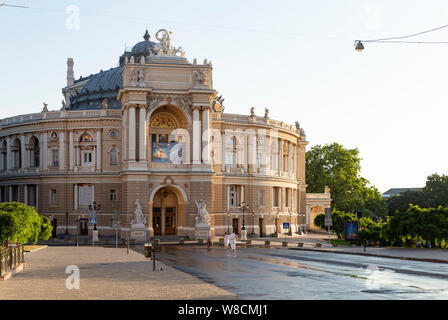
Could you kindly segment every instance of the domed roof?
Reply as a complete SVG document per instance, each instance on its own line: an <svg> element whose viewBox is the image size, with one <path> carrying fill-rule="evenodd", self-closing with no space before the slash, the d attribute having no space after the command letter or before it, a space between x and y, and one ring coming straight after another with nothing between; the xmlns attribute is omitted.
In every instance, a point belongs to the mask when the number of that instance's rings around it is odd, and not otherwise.
<svg viewBox="0 0 448 320"><path fill-rule="evenodd" d="M149 41L150 37L148 30L146 30L146 32L144 36L142 37L146 40L136 44L132 49L131 52L132 55L139 54L147 54L151 52L152 52L156 45L156 43Z"/></svg>

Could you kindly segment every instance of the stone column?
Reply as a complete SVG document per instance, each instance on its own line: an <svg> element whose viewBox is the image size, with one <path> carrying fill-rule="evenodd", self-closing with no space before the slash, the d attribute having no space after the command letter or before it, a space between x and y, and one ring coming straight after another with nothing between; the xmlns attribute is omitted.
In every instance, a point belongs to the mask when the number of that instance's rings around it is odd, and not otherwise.
<svg viewBox="0 0 448 320"><path fill-rule="evenodd" d="M48 169L48 145L47 132L45 132L41 134L42 140L42 147L40 148L44 149L42 151L43 161L42 166L43 171Z"/></svg>
<svg viewBox="0 0 448 320"><path fill-rule="evenodd" d="M283 169L283 140L279 139L278 140L278 171L280 174Z"/></svg>
<svg viewBox="0 0 448 320"><path fill-rule="evenodd" d="M11 170L12 168L12 160L11 143L11 138L9 137L7 137L7 151L6 149L7 155L6 157L7 163L6 169L8 170Z"/></svg>
<svg viewBox="0 0 448 320"><path fill-rule="evenodd" d="M123 118L122 123L122 153L121 151L122 157L122 161L124 161L128 159L128 145L127 143L128 139L126 130L128 125L128 111L129 110L125 109L124 110L122 113Z"/></svg>
<svg viewBox="0 0 448 320"><path fill-rule="evenodd" d="M209 146L210 136L210 120L209 122L210 114L210 107L206 106L203 107L202 116L202 161L205 165L210 163L210 150Z"/></svg>
<svg viewBox="0 0 448 320"><path fill-rule="evenodd" d="M10 184L9 189L9 202L12 202L13 198L12 191L12 187Z"/></svg>
<svg viewBox="0 0 448 320"><path fill-rule="evenodd" d="M28 185L25 184L24 187L24 204L27 205L28 205Z"/></svg>
<svg viewBox="0 0 448 320"><path fill-rule="evenodd" d="M145 106L141 106L139 110L140 110L139 119L139 161L146 161L146 112L146 108Z"/></svg>
<svg viewBox="0 0 448 320"><path fill-rule="evenodd" d="M65 168L65 133L63 130L59 135L59 168L62 170L66 169Z"/></svg>
<svg viewBox="0 0 448 320"><path fill-rule="evenodd" d="M75 164L76 166L80 166L81 164L81 160L80 156L81 156L80 152L80 148L78 145L76 148L76 155Z"/></svg>
<svg viewBox="0 0 448 320"><path fill-rule="evenodd" d="M73 138L74 134L73 130L70 130L69 133L69 169L71 172L74 168L75 159L74 158L74 143Z"/></svg>
<svg viewBox="0 0 448 320"><path fill-rule="evenodd" d="M39 209L39 185L36 184L35 187L35 201L36 205L35 207L38 211Z"/></svg>
<svg viewBox="0 0 448 320"><path fill-rule="evenodd" d="M135 132L136 134L135 121L136 117L135 116L135 106L129 106L128 110L129 114L128 138L128 160L133 161L135 161L136 157L136 139Z"/></svg>
<svg viewBox="0 0 448 320"><path fill-rule="evenodd" d="M193 107L193 164L200 164L201 162L201 124L199 115L199 111L200 107Z"/></svg>
<svg viewBox="0 0 448 320"><path fill-rule="evenodd" d="M96 168L97 170L101 170L102 166L102 134L101 130L97 130L99 131L96 131Z"/></svg>
<svg viewBox="0 0 448 320"><path fill-rule="evenodd" d="M3 151L4 153L3 149L1 152L0 150L0 170L4 170L6 169L4 161L4 155Z"/></svg>
<svg viewBox="0 0 448 320"><path fill-rule="evenodd" d="M21 168L24 169L28 167L27 162L26 151L25 140L25 136L23 135L20 136L21 146Z"/></svg>

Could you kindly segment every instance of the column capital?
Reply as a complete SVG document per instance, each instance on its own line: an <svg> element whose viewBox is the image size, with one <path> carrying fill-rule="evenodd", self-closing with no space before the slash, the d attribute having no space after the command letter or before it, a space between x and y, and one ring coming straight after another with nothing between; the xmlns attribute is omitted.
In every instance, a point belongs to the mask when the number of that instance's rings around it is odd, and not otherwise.
<svg viewBox="0 0 448 320"><path fill-rule="evenodd" d="M200 111L202 107L200 106L192 106L191 110L192 108L192 112L193 111L197 110Z"/></svg>

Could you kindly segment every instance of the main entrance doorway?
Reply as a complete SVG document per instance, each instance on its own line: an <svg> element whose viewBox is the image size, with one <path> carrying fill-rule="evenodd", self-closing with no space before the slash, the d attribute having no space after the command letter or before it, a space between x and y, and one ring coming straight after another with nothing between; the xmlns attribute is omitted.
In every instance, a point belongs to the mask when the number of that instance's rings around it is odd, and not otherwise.
<svg viewBox="0 0 448 320"><path fill-rule="evenodd" d="M165 234L168 235L176 235L176 208L172 207L168 208L165 208Z"/></svg>
<svg viewBox="0 0 448 320"><path fill-rule="evenodd" d="M169 188L162 188L155 193L153 200L153 218L152 218L154 233L155 236L162 235L177 235L178 231L178 200L177 196L175 192Z"/></svg>

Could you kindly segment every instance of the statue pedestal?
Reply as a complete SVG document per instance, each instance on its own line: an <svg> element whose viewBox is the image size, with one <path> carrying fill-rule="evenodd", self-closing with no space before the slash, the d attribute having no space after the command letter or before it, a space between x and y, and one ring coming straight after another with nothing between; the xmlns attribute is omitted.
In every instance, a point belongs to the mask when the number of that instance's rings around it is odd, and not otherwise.
<svg viewBox="0 0 448 320"><path fill-rule="evenodd" d="M136 241L136 243L146 243L147 239L146 234L146 228L144 224L132 224L131 227L131 234L130 239Z"/></svg>
<svg viewBox="0 0 448 320"><path fill-rule="evenodd" d="M195 240L202 239L206 240L205 241L210 237L211 233L210 231L211 229L210 225L206 224L196 224L195 227Z"/></svg>
<svg viewBox="0 0 448 320"><path fill-rule="evenodd" d="M241 240L245 241L246 239L247 241L247 230L242 230L241 233Z"/></svg>

